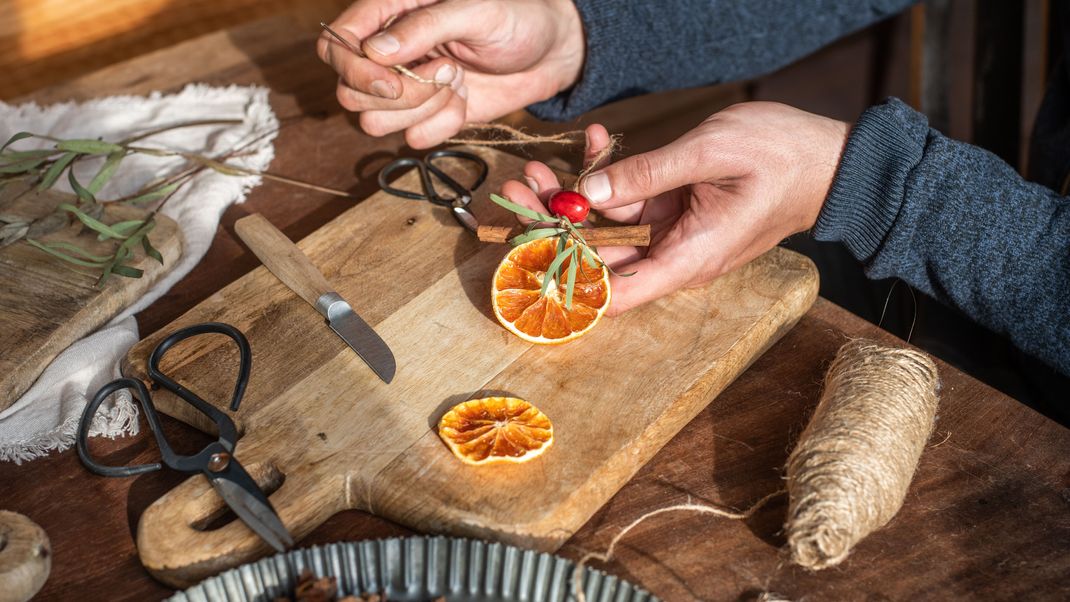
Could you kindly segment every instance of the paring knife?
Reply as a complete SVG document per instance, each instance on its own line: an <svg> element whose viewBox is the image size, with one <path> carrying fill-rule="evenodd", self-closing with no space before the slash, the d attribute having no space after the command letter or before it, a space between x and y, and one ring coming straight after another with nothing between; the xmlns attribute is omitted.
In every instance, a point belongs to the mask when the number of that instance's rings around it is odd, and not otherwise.
<svg viewBox="0 0 1070 602"><path fill-rule="evenodd" d="M326 318L330 328L350 346L384 382L390 383L396 372L395 358L387 345L371 327L355 313L351 307L334 289L322 274L302 251L278 229L260 214L253 214L238 220L235 224L235 229L239 236L270 271L299 296L312 305Z"/></svg>

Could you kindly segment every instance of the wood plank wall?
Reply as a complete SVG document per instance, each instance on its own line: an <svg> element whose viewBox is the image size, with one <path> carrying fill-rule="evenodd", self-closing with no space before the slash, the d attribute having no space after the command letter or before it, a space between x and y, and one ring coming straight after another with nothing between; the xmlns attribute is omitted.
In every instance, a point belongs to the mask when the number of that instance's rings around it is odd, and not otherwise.
<svg viewBox="0 0 1070 602"><path fill-rule="evenodd" d="M60 81L209 32L281 13L291 13L300 20L315 23L333 18L351 0L0 0L0 99L11 99Z"/></svg>

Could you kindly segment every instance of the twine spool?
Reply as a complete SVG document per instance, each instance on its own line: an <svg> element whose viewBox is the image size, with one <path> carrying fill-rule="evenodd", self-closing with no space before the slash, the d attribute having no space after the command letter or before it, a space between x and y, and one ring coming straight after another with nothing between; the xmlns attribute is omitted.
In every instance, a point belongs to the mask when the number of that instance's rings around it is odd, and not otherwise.
<svg viewBox="0 0 1070 602"><path fill-rule="evenodd" d="M787 486L790 500L786 530L792 561L813 571L842 563L856 543L888 522L900 508L933 425L936 411L938 383L936 366L927 355L913 350L884 347L868 340L854 340L841 347L826 376L823 394L814 415L787 462Z"/></svg>

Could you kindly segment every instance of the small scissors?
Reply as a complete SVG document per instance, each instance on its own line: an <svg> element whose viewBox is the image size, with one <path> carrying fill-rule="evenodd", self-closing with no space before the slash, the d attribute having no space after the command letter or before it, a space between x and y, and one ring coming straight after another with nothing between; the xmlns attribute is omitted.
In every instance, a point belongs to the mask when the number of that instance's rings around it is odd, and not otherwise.
<svg viewBox="0 0 1070 602"><path fill-rule="evenodd" d="M234 340L239 349L240 363L230 409L236 411L244 394L251 367L251 352L247 339L238 329L224 323L203 323L178 330L162 340L150 355L148 373L154 384L173 393L213 421L218 429L218 440L209 444L197 454L186 456L176 454L165 437L152 399L144 384L139 379L121 378L107 384L99 390L84 410L77 436L77 451L84 465L95 474L111 477L128 477L159 470L163 467L158 463L121 467L102 465L89 454L87 437L93 418L102 402L116 391L132 388L142 407L149 426L161 451L163 465L180 472L204 474L215 490L240 519L280 553L293 544L293 540L264 493L233 455L238 436L236 426L230 417L160 371L159 364L163 356L174 344L191 337L210 333L223 334Z"/></svg>
<svg viewBox="0 0 1070 602"><path fill-rule="evenodd" d="M422 159L400 158L387 165L379 172L378 183L385 192L399 197L416 200L425 200L437 205L450 207L454 218L463 226L474 233L478 228L478 219L467 209L472 200L472 194L484 181L488 172L488 165L481 157L467 152L451 150L440 150L429 153ZM464 187L449 176L434 164L435 160L443 157L459 159L475 164L481 170L474 183L469 187ZM423 193L395 188L388 184L388 177L396 171L406 167L415 167L419 170ZM432 175L454 192L454 196L444 197L438 193L432 180Z"/></svg>

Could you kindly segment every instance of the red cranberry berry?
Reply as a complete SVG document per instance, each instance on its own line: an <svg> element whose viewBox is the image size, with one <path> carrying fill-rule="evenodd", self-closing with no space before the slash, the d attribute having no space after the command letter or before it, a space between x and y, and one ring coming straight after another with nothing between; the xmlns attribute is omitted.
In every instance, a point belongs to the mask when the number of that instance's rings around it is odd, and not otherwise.
<svg viewBox="0 0 1070 602"><path fill-rule="evenodd" d="M562 190L553 194L549 201L548 208L553 215L557 217L564 217L568 219L574 224L582 222L589 215L590 205L588 201L584 196L577 192L568 190Z"/></svg>

